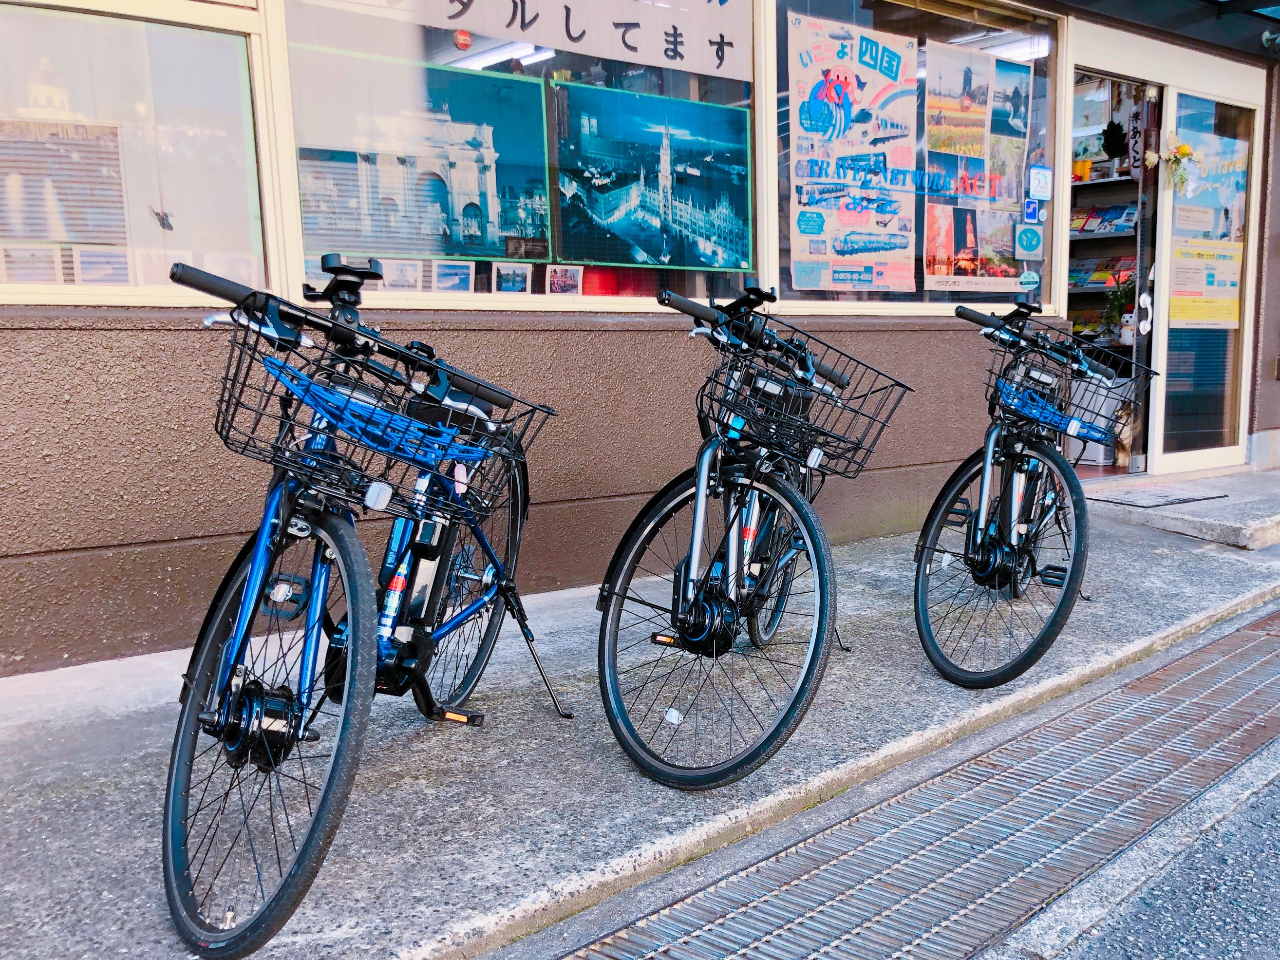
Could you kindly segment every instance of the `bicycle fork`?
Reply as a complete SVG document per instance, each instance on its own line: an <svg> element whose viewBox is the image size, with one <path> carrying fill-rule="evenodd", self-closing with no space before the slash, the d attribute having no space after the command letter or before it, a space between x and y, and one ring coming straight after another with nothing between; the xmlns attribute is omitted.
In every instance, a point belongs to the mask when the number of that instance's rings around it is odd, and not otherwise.
<svg viewBox="0 0 1280 960"><path fill-rule="evenodd" d="M1028 544L1035 544L1041 527L1053 513L1055 499L1053 490L1041 491L1043 467L1038 459L1023 456L1024 450L1020 442L1014 445L1011 467L1007 467L1001 485L998 517L992 522L992 508L996 475L996 458L1004 443L1004 425L996 420L988 429L984 443L984 456L978 506L971 516L966 546L967 560L972 567L991 563L991 547L1008 548L1020 555ZM1034 516L1037 505L1043 508L1038 520Z"/></svg>
<svg viewBox="0 0 1280 960"><path fill-rule="evenodd" d="M771 518L758 490L749 488L739 503L727 504L724 537L710 558L703 556L713 475L722 447L721 438L713 436L704 443L698 454L693 522L689 555L677 580L673 608L673 626L680 630L689 622L699 595L713 575L717 565L721 565L719 580L724 600L736 604L747 596L773 573L784 568L801 551L793 544L780 556L770 558L769 571L762 571L757 550L760 538L777 519L776 515Z"/></svg>

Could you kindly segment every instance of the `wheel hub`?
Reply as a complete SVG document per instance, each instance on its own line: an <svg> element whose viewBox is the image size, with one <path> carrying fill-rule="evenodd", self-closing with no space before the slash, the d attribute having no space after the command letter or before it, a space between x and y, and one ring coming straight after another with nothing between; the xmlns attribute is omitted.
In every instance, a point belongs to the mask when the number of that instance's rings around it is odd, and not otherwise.
<svg viewBox="0 0 1280 960"><path fill-rule="evenodd" d="M252 761L263 772L270 772L286 759L297 741L302 719L300 705L295 695L288 686L266 687L255 678L244 685L232 706L223 738L224 749L228 764L237 769Z"/></svg>
<svg viewBox="0 0 1280 960"><path fill-rule="evenodd" d="M1016 549L1006 544L998 542L989 542L981 548L976 559L971 565L974 580L981 586L1002 589L1007 587L1014 579L1022 559Z"/></svg>
<svg viewBox="0 0 1280 960"><path fill-rule="evenodd" d="M710 658L719 657L733 648L740 621L740 614L735 605L728 601L704 599L695 604L688 617L688 621L681 633L682 646L691 652Z"/></svg>

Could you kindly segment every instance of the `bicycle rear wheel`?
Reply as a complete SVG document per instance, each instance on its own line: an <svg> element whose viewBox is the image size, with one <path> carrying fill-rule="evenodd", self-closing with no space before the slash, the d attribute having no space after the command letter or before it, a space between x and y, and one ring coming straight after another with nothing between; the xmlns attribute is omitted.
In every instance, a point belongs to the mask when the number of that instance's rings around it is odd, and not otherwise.
<svg viewBox="0 0 1280 960"><path fill-rule="evenodd" d="M331 515L308 518L309 534L300 538L288 533L275 551L248 630L227 734L212 736L199 715L217 708L216 681L223 647L233 631L252 562L246 553L215 599L198 646L172 752L165 803L163 855L166 892L174 922L183 940L202 957L240 958L263 946L290 918L320 868L344 812L360 758L375 681L375 587L366 554L350 521ZM304 655L305 626L318 603L322 631L313 656ZM331 643L345 648L344 669L324 675L325 650Z"/></svg>
<svg viewBox="0 0 1280 960"><path fill-rule="evenodd" d="M728 516L753 492L778 532L761 542L746 569L751 582L737 601L727 602L714 573L708 575L705 595L715 612L707 618L716 625L709 641L690 642L675 625L673 594L690 553L697 482L692 475L654 497L620 549L617 570L602 621L599 655L601 693L608 720L621 746L644 773L660 783L683 789L708 789L743 778L770 758L796 729L812 701L826 666L835 614L834 580L827 536L806 498L772 473L753 479L732 468L725 470L720 501ZM708 522L702 548L704 566L722 567L724 534L718 523ZM679 645L663 645L657 637L675 634ZM714 499L709 498L708 518L717 516Z"/></svg>
<svg viewBox="0 0 1280 960"><path fill-rule="evenodd" d="M437 572L438 606L432 629L418 628L413 636L418 651L429 651L430 660L424 674L436 703L445 708L460 708L472 696L492 654L506 613L506 601L498 595L446 637L433 638L432 632L484 593L497 575L477 540L474 531L456 519L450 532L449 562ZM514 577L519 551L521 529L527 505L522 471L512 468L504 493L479 524L480 530L503 565L508 577ZM430 715L415 686L412 693L421 712Z"/></svg>
<svg viewBox="0 0 1280 960"><path fill-rule="evenodd" d="M1088 521L1083 490L1073 469L1055 448L1043 442L1027 442L1020 454L1010 454L1003 467L993 467L988 525L992 544L984 558L967 558L966 542L979 501L983 454L979 450L958 468L939 494L925 522L917 552L914 616L924 651L937 670L952 683L969 688L988 688L1005 684L1026 672L1046 653L1066 623L1078 595L1087 563ZM1028 477L1021 517L1008 516L1009 482L1016 468ZM1011 529L1025 524L1025 545L1009 548Z"/></svg>

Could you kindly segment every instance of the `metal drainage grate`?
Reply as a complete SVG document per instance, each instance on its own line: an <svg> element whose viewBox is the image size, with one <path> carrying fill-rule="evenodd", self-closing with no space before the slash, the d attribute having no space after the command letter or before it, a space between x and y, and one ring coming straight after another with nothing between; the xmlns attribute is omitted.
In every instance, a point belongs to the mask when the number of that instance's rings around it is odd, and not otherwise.
<svg viewBox="0 0 1280 960"><path fill-rule="evenodd" d="M1190 799L1280 733L1280 638L1280 618L1273 618L1217 642L637 922L573 955L584 960L755 958L759 960L914 957L958 960L982 949Z"/></svg>

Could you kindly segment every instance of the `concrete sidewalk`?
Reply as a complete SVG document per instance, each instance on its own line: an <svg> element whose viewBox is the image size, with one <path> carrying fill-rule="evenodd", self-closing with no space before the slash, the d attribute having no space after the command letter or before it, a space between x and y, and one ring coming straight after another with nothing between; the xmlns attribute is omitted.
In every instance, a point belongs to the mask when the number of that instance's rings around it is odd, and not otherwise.
<svg viewBox="0 0 1280 960"><path fill-rule="evenodd" d="M1095 482L1085 488L1092 516L1103 516L1249 550L1261 549L1280 542L1280 471L1238 473L1226 476L1201 478L1191 482L1172 482L1167 478L1155 478L1138 482L1130 478L1118 478L1118 482Z"/></svg>
<svg viewBox="0 0 1280 960"><path fill-rule="evenodd" d="M364 765L346 819L319 878L301 909L265 954L274 957L475 955L792 814L876 773L1072 689L1228 615L1280 593L1280 547L1248 552L1095 517L1085 593L1061 639L1032 673L1000 691L973 692L951 687L934 672L921 654L911 615L912 535L837 548L841 632L854 651L836 651L814 707L792 741L759 773L723 791L692 795L659 788L633 770L609 734L595 685L597 615L593 589L531 597L529 607L547 665L579 714L572 723L556 719L517 635L504 637L475 702L487 715L483 729L424 724L409 701L378 700ZM104 953L167 957L181 952L166 915L159 865L160 808L183 654L163 655L0 680L0 857L6 865L0 890L0 939L7 957L99 956Z"/></svg>

